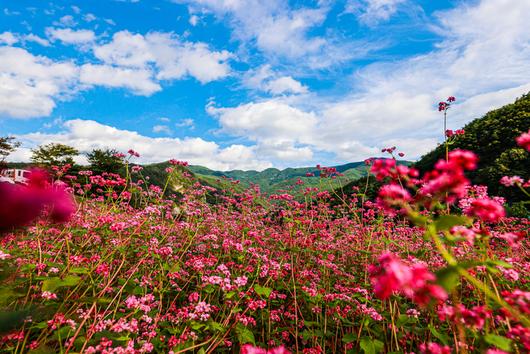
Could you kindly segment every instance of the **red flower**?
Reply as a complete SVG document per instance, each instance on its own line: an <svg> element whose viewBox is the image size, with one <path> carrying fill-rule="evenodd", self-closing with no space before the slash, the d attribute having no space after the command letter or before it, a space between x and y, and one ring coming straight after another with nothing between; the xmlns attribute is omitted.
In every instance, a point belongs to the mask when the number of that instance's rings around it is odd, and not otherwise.
<svg viewBox="0 0 530 354"><path fill-rule="evenodd" d="M471 216L475 216L487 222L496 222L505 216L505 211L502 205L494 200L487 198L473 200L470 207L467 212Z"/></svg>
<svg viewBox="0 0 530 354"><path fill-rule="evenodd" d="M457 99L453 96L449 96L451 97L448 97L447 102L453 102Z"/></svg>
<svg viewBox="0 0 530 354"><path fill-rule="evenodd" d="M52 186L48 181L48 175L43 170L33 170L30 175L27 186L0 183L0 225L0 231L5 231L17 227L23 226L28 224L39 216L47 208L49 208L49 216L53 222L65 222L75 210L73 199L62 187Z"/></svg>
<svg viewBox="0 0 530 354"><path fill-rule="evenodd" d="M518 137L516 139L517 144L525 149L530 152L530 131L529 129L528 133L524 133Z"/></svg>
<svg viewBox="0 0 530 354"><path fill-rule="evenodd" d="M290 354L290 353L285 347L281 346L276 348L268 349L267 349L256 347L250 344L246 344L241 347L241 354Z"/></svg>

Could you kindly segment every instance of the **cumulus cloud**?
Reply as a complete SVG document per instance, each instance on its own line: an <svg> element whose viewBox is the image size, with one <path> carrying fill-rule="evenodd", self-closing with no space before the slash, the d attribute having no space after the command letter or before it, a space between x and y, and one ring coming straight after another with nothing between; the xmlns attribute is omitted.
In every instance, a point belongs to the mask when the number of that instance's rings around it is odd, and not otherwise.
<svg viewBox="0 0 530 354"><path fill-rule="evenodd" d="M77 75L77 68L72 62L57 62L41 56L35 56L24 49L11 47L0 47L0 116L7 116L17 118L25 118L50 115L55 106L55 100L64 97L75 89L75 82Z"/></svg>
<svg viewBox="0 0 530 354"><path fill-rule="evenodd" d="M74 44L76 45L88 43L95 41L96 37L94 32L90 30L73 30L70 28L47 28L46 31L47 36L52 40L58 40L66 44Z"/></svg>
<svg viewBox="0 0 530 354"><path fill-rule="evenodd" d="M271 93L272 95L291 94L303 94L309 92L308 88L301 83L290 76L281 75L273 70L272 69L270 64L266 64L256 69L252 69L246 72L243 76L243 86L250 88L260 90Z"/></svg>
<svg viewBox="0 0 530 354"><path fill-rule="evenodd" d="M28 149L43 144L52 142L68 144L74 146L82 153L88 152L95 148L113 148L123 152L131 148L138 152L142 155L137 161L143 163L159 162L174 158L187 161L192 164L204 165L217 170L246 169L255 169L260 170L271 167L271 163L256 157L255 146L233 145L223 148L216 143L198 138L187 137L182 139L165 137L155 138L142 135L134 131L119 129L90 120L75 119L64 122L63 126L64 130L60 132L51 134L41 133L33 133L16 136L22 142L25 148L10 156L10 162L22 157L26 162L29 157Z"/></svg>
<svg viewBox="0 0 530 354"><path fill-rule="evenodd" d="M3 44L12 45L18 42L18 38L12 33L7 31L6 32L0 33L0 44Z"/></svg>
<svg viewBox="0 0 530 354"><path fill-rule="evenodd" d="M308 100L272 100L243 104L233 107L216 108L208 107L210 113L218 116L222 129L230 134L253 138L270 155L285 150L285 146L309 147L314 152L329 152L341 161L356 160L379 154L381 147L396 145L411 159L418 158L443 139L442 118L435 103L451 95L457 96L457 102L449 112L449 128L456 129L490 110L508 103L530 90L530 33L527 29L526 13L530 13L530 3L498 0L485 0L472 5L464 4L452 10L439 13L436 31L443 37L432 52L397 61L372 64L356 72L354 79L356 89L340 98L314 97ZM260 84L270 73L262 68L247 82ZM312 118L305 121L298 118L308 116ZM273 132L278 132L278 138L274 141Z"/></svg>
<svg viewBox="0 0 530 354"><path fill-rule="evenodd" d="M227 76L231 73L228 61L233 55L226 51L212 51L205 43L184 41L170 33L152 32L145 35L135 34L125 31L115 33L111 41L103 44L96 44L96 34L89 30L74 30L70 28L48 28L46 32L50 39L77 45L85 49L93 46L94 56L102 62L96 63L88 58L81 58L87 63L77 65L73 62L58 62L42 56L35 56L25 49L9 46L21 41L33 41L48 47L49 42L33 34L19 35L8 32L0 33L0 42L9 45L0 47L0 116L23 118L48 116L56 106L56 101L71 95L72 93L95 86L126 89L136 95L149 96L162 90L161 81L183 79L193 77L204 84Z"/></svg>
<svg viewBox="0 0 530 354"><path fill-rule="evenodd" d="M228 76L230 72L228 61L232 56L228 51L212 51L207 44L200 42L187 42L170 33L152 32L145 35L131 33L127 31L121 31L114 34L111 42L93 48L95 56L106 63L121 66L144 68L151 64L156 67L156 76L158 80L166 80L181 79L189 76L193 77L202 83L210 82Z"/></svg>
<svg viewBox="0 0 530 354"><path fill-rule="evenodd" d="M409 0L350 0L346 3L345 10L346 13L352 13L356 15L361 23L372 26L384 21L386 21L397 12L400 6L406 4Z"/></svg>
<svg viewBox="0 0 530 354"><path fill-rule="evenodd" d="M310 141L317 123L317 116L312 112L306 112L291 106L280 100L268 100L260 102L244 104L230 108L217 108L211 103L207 108L208 113L218 119L221 126L221 131L233 135L242 136L257 143L257 147L261 155L266 156L275 160L288 161L296 160L299 164L312 159L312 151L305 145Z"/></svg>
<svg viewBox="0 0 530 354"><path fill-rule="evenodd" d="M317 7L298 7L294 9L289 6L288 2L277 0L262 1L258 0L173 0L174 2L188 4L191 13L214 14L218 19L226 20L232 30L232 37L250 46L255 46L262 52L272 59L280 58L291 60L305 59L296 63L299 65L314 68L321 68L330 66L356 57L363 56L372 49L371 45L356 46L358 43L344 43L337 39L334 33L328 31L326 36L316 36L310 32L322 26L327 17L330 8L327 1L319 1Z"/></svg>
<svg viewBox="0 0 530 354"><path fill-rule="evenodd" d="M85 64L80 67L80 82L84 84L118 88L125 88L131 90L135 95L149 96L161 90L161 86L152 79L150 71L145 69L125 68L117 67L109 65L101 65Z"/></svg>
<svg viewBox="0 0 530 354"><path fill-rule="evenodd" d="M168 135L172 133L171 129L166 125L155 125L154 127L153 125L152 131L155 133L163 133L168 134Z"/></svg>

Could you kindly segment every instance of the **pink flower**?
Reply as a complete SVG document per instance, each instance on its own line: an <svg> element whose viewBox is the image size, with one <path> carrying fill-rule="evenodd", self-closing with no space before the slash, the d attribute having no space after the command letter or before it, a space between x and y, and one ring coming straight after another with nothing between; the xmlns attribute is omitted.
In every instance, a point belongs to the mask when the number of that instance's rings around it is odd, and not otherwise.
<svg viewBox="0 0 530 354"><path fill-rule="evenodd" d="M394 254L388 252L383 254L379 258L379 266L370 265L369 271L376 296L381 299L385 299L396 292L400 292L411 299L419 305L426 305L433 300L445 300L447 296L446 292L439 286L433 283L437 278L422 264L416 264L409 266L404 263Z"/></svg>
<svg viewBox="0 0 530 354"><path fill-rule="evenodd" d="M510 187L516 185L521 185L524 183L524 179L518 176L510 176L512 177L507 176L503 176L500 181L501 184L507 187Z"/></svg>
<svg viewBox="0 0 530 354"><path fill-rule="evenodd" d="M401 209L412 199L408 191L403 188L399 185L395 184L388 184L381 187L377 200L378 204L385 209L390 210L394 207L400 207Z"/></svg>
<svg viewBox="0 0 530 354"><path fill-rule="evenodd" d="M467 211L467 214L471 216L475 216L481 219L486 222L490 222L494 223L498 221L505 216L505 211L503 207L498 202L488 198L484 198L480 199L476 199L471 202L471 205Z"/></svg>
<svg viewBox="0 0 530 354"><path fill-rule="evenodd" d="M449 346L443 346L436 343L431 342L427 343L428 344L422 343L420 346L420 353L425 354L451 354L452 350Z"/></svg>
<svg viewBox="0 0 530 354"><path fill-rule="evenodd" d="M530 131L529 129L528 133L524 133L518 137L516 139L517 144L525 149L530 152Z"/></svg>
<svg viewBox="0 0 530 354"><path fill-rule="evenodd" d="M30 174L27 186L0 183L0 226L0 231L7 230L16 227L27 225L35 219L47 208L49 208L48 216L55 222L66 222L75 210L73 199L62 186L54 186L49 183L49 178L46 172L42 170L32 170Z"/></svg>
<svg viewBox="0 0 530 354"><path fill-rule="evenodd" d="M48 291L43 291L41 295L42 298L48 300L54 300L58 298L56 294Z"/></svg>
<svg viewBox="0 0 530 354"><path fill-rule="evenodd" d="M250 344L246 344L241 347L241 354L290 354L290 351L289 351L283 346L278 347L270 349L267 349L256 347Z"/></svg>

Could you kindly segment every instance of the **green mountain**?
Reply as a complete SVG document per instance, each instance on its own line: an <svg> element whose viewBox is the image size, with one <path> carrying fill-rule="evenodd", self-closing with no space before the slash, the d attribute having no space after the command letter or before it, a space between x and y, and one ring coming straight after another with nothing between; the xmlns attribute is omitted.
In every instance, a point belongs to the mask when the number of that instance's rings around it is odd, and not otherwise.
<svg viewBox="0 0 530 354"><path fill-rule="evenodd" d="M343 176L338 176L334 178L320 178L320 171L316 167L288 168L282 170L274 168L269 168L262 171L257 171L253 170L247 171L238 170L228 171L217 171L201 166L192 165L188 167L188 171L200 182L216 188L224 189L230 186L235 186L232 182L239 181L238 185L240 190L250 187L252 185L258 185L263 193L269 194L281 191L289 191L295 194L300 194L302 190L308 187L319 187L325 190L333 190L365 175L366 175L367 169L364 162L355 162L333 167ZM154 164L144 165L143 175L149 176L150 182L157 185L164 185L167 176L165 169L170 166L168 162ZM300 180L304 184L297 184ZM314 176L307 176L311 174Z"/></svg>

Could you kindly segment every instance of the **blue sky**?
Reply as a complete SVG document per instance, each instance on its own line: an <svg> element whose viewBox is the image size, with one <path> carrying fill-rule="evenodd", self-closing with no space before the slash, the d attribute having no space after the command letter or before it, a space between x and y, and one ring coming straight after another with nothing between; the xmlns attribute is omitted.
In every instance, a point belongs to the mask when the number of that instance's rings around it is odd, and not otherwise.
<svg viewBox="0 0 530 354"><path fill-rule="evenodd" d="M377 155L382 147L395 145L411 159L419 157L441 141L441 115L436 111L438 101L452 94L458 99L449 116L451 128L458 128L489 110L512 101L530 90L530 35L526 17L530 10L530 1L486 0L417 1L409 0L280 1L236 0L37 1L3 0L0 5L0 135L13 134L24 144L10 159L27 161L32 147L49 142L63 142L86 152L94 148L136 149L142 156L139 162L155 162L175 158L217 169L262 169L272 167L330 165L354 161Z"/></svg>

